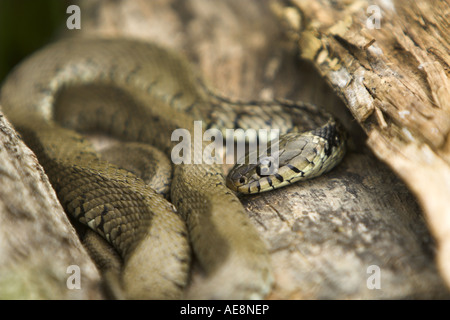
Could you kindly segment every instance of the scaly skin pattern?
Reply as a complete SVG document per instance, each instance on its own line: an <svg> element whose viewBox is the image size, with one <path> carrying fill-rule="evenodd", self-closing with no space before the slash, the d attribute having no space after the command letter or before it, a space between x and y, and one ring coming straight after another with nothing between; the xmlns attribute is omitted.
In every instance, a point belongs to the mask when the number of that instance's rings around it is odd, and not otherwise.
<svg viewBox="0 0 450 320"><path fill-rule="evenodd" d="M204 282L192 298L232 299L263 298L270 290L272 283L271 265L267 250L236 196L227 188L220 165L190 164L175 165L171 190L171 204L144 184L141 179L101 159L86 140L77 131L99 130L120 139L151 144L169 155L174 144L170 138L174 129L183 128L193 132L193 120L202 120L208 124L212 117L208 94L199 87L196 75L184 60L174 53L151 44L131 40L79 39L57 42L39 51L26 60L9 75L2 88L0 99L4 112L21 133L25 141L35 151L67 213L97 232L116 249L123 259L123 267L118 271L125 298L146 299L182 298L188 279L191 247L205 274Z"/></svg>
<svg viewBox="0 0 450 320"><path fill-rule="evenodd" d="M242 163L236 165L229 173L227 179L227 186L231 189L241 193L251 194L263 192L272 190L292 184L296 182L317 177L331 170L335 165L341 161L345 153L346 134L335 121L331 118L323 126L301 134L295 133L286 133L276 144L276 148L271 144L265 152L268 157L277 157L278 161L278 169L271 174L264 174L264 169L268 170L272 164L260 160L254 164L249 163L253 153L248 153Z"/></svg>

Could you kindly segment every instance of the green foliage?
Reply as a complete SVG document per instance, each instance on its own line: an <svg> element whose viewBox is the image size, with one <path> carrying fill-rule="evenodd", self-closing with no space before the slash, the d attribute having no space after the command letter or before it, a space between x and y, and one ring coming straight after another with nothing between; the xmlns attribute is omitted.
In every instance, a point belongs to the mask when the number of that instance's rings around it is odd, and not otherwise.
<svg viewBox="0 0 450 320"><path fill-rule="evenodd" d="M66 8L70 3L63 0L0 0L0 83L12 68L26 56L52 39L60 27L64 25L64 22L67 17Z"/></svg>

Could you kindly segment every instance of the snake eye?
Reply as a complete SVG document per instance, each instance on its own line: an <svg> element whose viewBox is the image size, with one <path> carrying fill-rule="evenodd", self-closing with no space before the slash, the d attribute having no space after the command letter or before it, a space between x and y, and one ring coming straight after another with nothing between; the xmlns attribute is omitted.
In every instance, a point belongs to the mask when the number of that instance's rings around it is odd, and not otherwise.
<svg viewBox="0 0 450 320"><path fill-rule="evenodd" d="M246 177L243 176L239 178L239 183L241 184L245 184L247 181Z"/></svg>

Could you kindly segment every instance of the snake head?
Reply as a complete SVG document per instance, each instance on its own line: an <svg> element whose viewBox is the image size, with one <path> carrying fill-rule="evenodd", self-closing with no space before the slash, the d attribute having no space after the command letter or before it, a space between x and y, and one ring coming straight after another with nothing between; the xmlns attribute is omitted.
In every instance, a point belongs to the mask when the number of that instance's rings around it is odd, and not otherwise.
<svg viewBox="0 0 450 320"><path fill-rule="evenodd" d="M295 133L291 133L284 135L280 138L279 144L273 144L271 148L266 150L265 154L269 154L270 156L261 157L256 164L252 164L249 160L251 153L247 154L244 161L239 161L229 173L227 177L227 186L236 192L249 194L254 193L258 193L275 189L303 180L311 179L331 170L335 165L341 161L345 153L345 142L343 133L336 129L334 123L330 123L312 131L299 134ZM273 151L273 146L279 147L277 151Z"/></svg>
<svg viewBox="0 0 450 320"><path fill-rule="evenodd" d="M234 191L242 193L257 193L268 190L272 190L270 184L271 180L279 175L276 172L278 167L278 163L275 158L266 156L259 159L256 164L237 164L229 173L227 177L227 186Z"/></svg>

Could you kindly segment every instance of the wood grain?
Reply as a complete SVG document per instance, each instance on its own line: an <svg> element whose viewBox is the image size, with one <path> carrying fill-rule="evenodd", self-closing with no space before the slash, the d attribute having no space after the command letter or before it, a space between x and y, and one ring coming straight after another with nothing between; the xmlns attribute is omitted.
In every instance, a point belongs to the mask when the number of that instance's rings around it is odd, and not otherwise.
<svg viewBox="0 0 450 320"><path fill-rule="evenodd" d="M450 210L447 202L450 191L450 150L448 137L450 132L450 46L449 25L450 3L446 1L348 1L344 4L330 1L314 1L311 6L310 1L294 0L285 2L275 9L289 31L290 37L302 51L301 56L310 61L344 101L355 118L368 136L367 144L378 158L390 166L415 195L424 211L429 227L437 241L439 270L450 286ZM369 6L380 11L380 28L371 28L367 21L373 18Z"/></svg>

